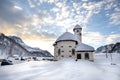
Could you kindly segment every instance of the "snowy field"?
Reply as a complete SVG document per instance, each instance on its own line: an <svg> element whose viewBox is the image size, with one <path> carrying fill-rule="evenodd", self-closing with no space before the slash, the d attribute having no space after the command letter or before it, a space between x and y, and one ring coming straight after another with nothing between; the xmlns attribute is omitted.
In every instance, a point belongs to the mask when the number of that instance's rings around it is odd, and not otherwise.
<svg viewBox="0 0 120 80"><path fill-rule="evenodd" d="M114 54L113 57L113 63L117 65L109 65L111 64L110 55L106 60L105 55L106 54L97 54L93 57L95 57L95 61L93 62L82 60L80 60L76 61L72 59L66 59L58 61L34 61L26 62L18 64L7 66L0 66L0 80L120 80L120 54Z"/></svg>

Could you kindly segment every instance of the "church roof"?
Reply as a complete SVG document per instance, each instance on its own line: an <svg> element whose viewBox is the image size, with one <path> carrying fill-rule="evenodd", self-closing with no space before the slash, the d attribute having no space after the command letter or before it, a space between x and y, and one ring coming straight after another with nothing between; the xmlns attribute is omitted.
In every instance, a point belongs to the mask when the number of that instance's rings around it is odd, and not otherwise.
<svg viewBox="0 0 120 80"><path fill-rule="evenodd" d="M74 28L75 29L81 28L82 30L82 27L81 26L77 24Z"/></svg>
<svg viewBox="0 0 120 80"><path fill-rule="evenodd" d="M69 32L66 32L64 33L59 37L58 38L55 42L55 43L59 41L69 41L69 40L73 41L77 41L77 39L73 34Z"/></svg>
<svg viewBox="0 0 120 80"><path fill-rule="evenodd" d="M75 50L78 52L81 51L94 51L94 48L93 47L83 43L79 42Z"/></svg>

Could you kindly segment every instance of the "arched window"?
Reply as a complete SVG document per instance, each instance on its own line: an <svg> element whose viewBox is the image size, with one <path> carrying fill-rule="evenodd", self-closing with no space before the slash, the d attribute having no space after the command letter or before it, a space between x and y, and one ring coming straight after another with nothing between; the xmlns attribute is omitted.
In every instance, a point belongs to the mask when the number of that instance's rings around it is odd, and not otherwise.
<svg viewBox="0 0 120 80"><path fill-rule="evenodd" d="M79 30L76 31L79 32Z"/></svg>
<svg viewBox="0 0 120 80"><path fill-rule="evenodd" d="M72 49L72 55L75 55L75 49Z"/></svg>
<svg viewBox="0 0 120 80"><path fill-rule="evenodd" d="M61 55L61 57L64 57L64 55Z"/></svg>
<svg viewBox="0 0 120 80"><path fill-rule="evenodd" d="M79 33L80 36L83 34Z"/></svg>
<svg viewBox="0 0 120 80"><path fill-rule="evenodd" d="M89 53L85 53L85 59L89 59Z"/></svg>
<svg viewBox="0 0 120 80"><path fill-rule="evenodd" d="M58 55L60 55L61 54L61 50L59 48L58 50Z"/></svg>

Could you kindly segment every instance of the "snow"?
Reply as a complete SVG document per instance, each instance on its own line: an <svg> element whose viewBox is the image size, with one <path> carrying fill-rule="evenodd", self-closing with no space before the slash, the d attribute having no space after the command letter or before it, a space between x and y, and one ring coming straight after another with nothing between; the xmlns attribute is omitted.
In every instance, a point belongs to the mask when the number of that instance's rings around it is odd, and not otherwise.
<svg viewBox="0 0 120 80"><path fill-rule="evenodd" d="M69 32L66 32L62 34L56 41L56 42L60 41L69 40L77 41L77 39L73 34Z"/></svg>
<svg viewBox="0 0 120 80"><path fill-rule="evenodd" d="M77 51L94 51L94 48L93 47L86 44L82 43L79 41L78 40L78 44L76 48L74 49Z"/></svg>
<svg viewBox="0 0 120 80"><path fill-rule="evenodd" d="M74 59L65 59L57 61L34 61L26 62L19 64L7 66L4 66L0 67L0 80L120 80L120 54L113 54L113 63L117 64L115 65L110 65L110 55L108 55L108 58L105 58L105 54L101 54L103 53L99 54L95 54L95 61L93 62L82 60L75 61Z"/></svg>

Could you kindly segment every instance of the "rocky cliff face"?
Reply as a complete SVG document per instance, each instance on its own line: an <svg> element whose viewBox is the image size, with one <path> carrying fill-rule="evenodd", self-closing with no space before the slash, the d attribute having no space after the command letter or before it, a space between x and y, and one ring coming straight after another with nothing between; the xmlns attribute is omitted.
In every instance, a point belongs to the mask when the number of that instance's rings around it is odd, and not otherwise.
<svg viewBox="0 0 120 80"><path fill-rule="evenodd" d="M22 56L30 56L45 57L52 57L52 56L48 51L39 49L40 48L33 48L29 46L26 45L19 37L13 36L5 36L4 34L0 34L0 56L8 57L11 56L15 55Z"/></svg>
<svg viewBox="0 0 120 80"><path fill-rule="evenodd" d="M95 52L98 53L107 53L105 52L110 53L120 53L120 42L118 42L114 44L105 45L98 48L97 48Z"/></svg>

